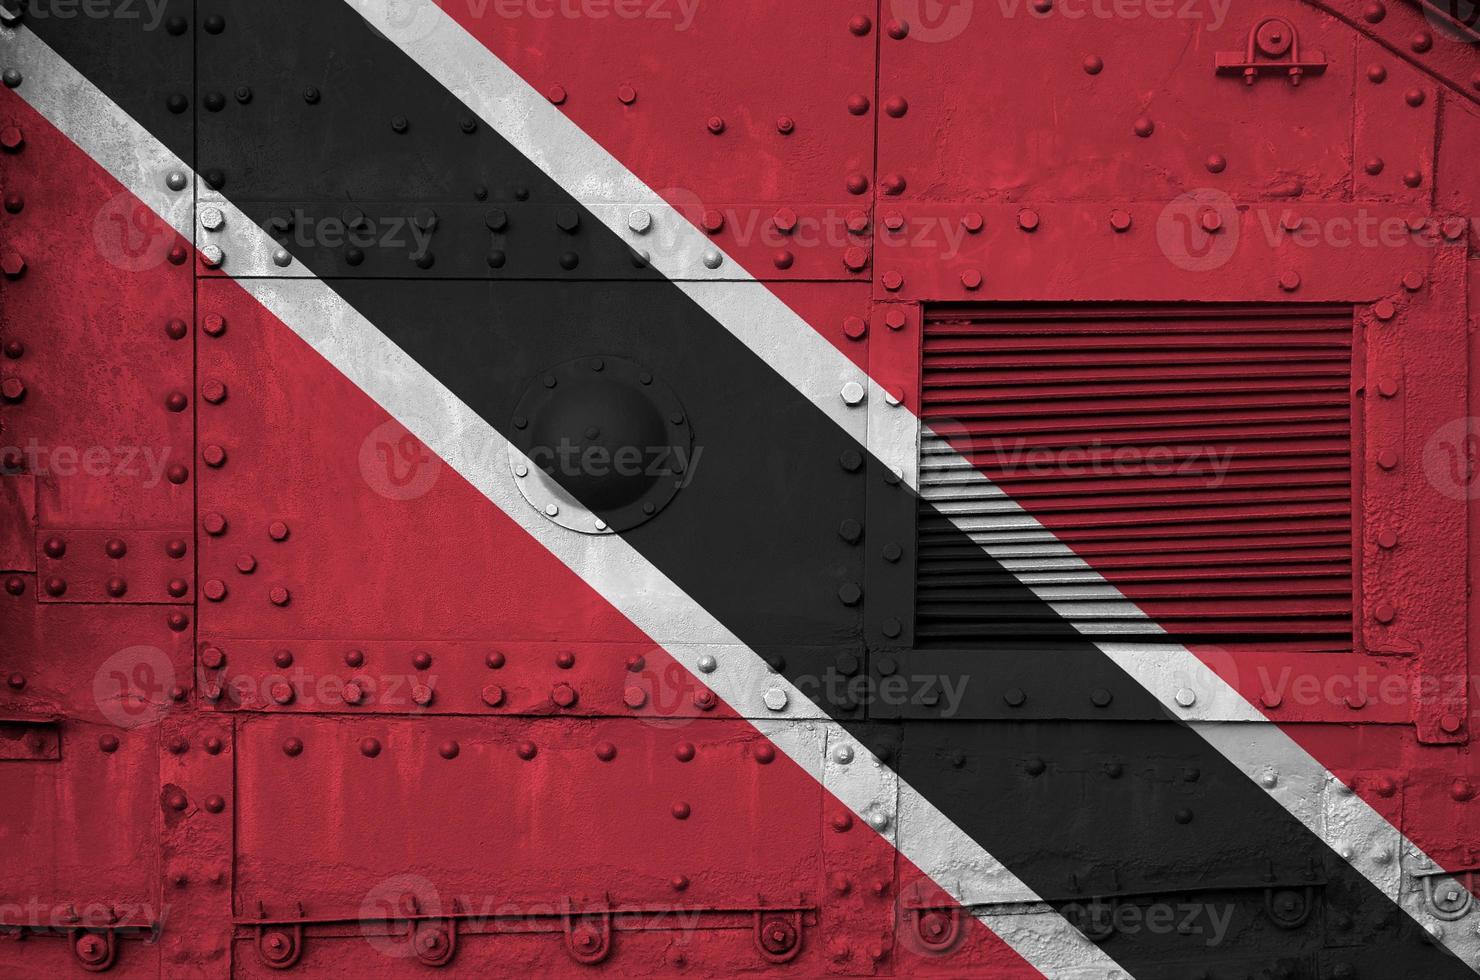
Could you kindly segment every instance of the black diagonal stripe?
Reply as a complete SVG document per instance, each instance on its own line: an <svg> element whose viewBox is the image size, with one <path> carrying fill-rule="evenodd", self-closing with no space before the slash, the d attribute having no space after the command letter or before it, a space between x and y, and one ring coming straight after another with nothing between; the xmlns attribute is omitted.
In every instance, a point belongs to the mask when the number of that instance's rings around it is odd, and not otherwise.
<svg viewBox="0 0 1480 980"><path fill-rule="evenodd" d="M627 247L484 125L463 126L468 111L339 2L301 6L207 0L198 15L224 17L222 33L200 36L201 103L221 92L221 108L198 111L200 169L220 171L225 193L266 228L276 215L284 244L321 276L352 272L410 277L334 279L332 287L499 430L517 440L521 398L559 365L599 358L637 362L677 396L702 458L663 512L623 534L644 556L805 690L1014 873L1092 932L1078 910L1092 896L1119 896L1126 907L1204 908L1188 933L1144 924L1109 937L1107 950L1136 976L1332 975L1339 964L1358 962L1358 976L1463 976L1469 973L1337 855L1023 588L1000 641L948 655L882 647L869 608L906 609L905 584L881 571L882 593L848 601L890 535L912 522L918 501L872 462L854 471L865 451L674 286L632 264ZM1019 687L1039 703L1076 703L1096 689L1112 694L1101 721L1054 721L1051 709L1033 719L875 721L825 680L862 674L865 651L877 676L886 657L899 674L959 673L982 706ZM78 30L48 21L35 28L122 105L147 105L166 94L141 66L160 38L125 37L122 24ZM365 248L354 266L347 246L295 233L351 207L377 221L431 207L437 218L430 268L415 263L412 244ZM613 518L626 506L595 485L562 475L569 487ZM838 531L875 513L857 546ZM127 63L96 46L132 44ZM1279 913L1301 920L1289 929L1274 924ZM245 104L232 97L242 84L252 89ZM437 279L450 270L476 279Z"/></svg>

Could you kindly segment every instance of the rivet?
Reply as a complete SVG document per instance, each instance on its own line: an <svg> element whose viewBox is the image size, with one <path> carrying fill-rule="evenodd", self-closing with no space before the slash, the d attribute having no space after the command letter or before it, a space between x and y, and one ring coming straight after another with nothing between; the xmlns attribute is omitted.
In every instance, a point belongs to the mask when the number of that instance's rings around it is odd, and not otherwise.
<svg viewBox="0 0 1480 980"><path fill-rule="evenodd" d="M1387 70L1383 65L1373 64L1367 68L1367 76L1370 82L1374 84L1381 84L1387 79Z"/></svg>
<svg viewBox="0 0 1480 980"><path fill-rule="evenodd" d="M1376 461L1379 467L1385 470L1393 470L1399 465L1399 459L1396 453L1391 450L1384 450L1377 454Z"/></svg>
<svg viewBox="0 0 1480 980"><path fill-rule="evenodd" d="M838 594L839 599L845 606L853 606L858 604L862 597L862 589L857 583L849 582L845 582L839 587Z"/></svg>
<svg viewBox="0 0 1480 980"><path fill-rule="evenodd" d="M887 174L881 178L879 184L884 193L891 196L897 196L903 193L907 186L905 178L899 174Z"/></svg>
<svg viewBox="0 0 1480 980"><path fill-rule="evenodd" d="M791 134L795 128L795 122L792 117L783 115L778 117L776 121L776 127L779 134L786 135Z"/></svg>
<svg viewBox="0 0 1480 980"><path fill-rule="evenodd" d="M719 268L723 260L721 253L714 249L707 249L703 252L702 261L705 267L712 270Z"/></svg>
<svg viewBox="0 0 1480 980"><path fill-rule="evenodd" d="M166 801L168 806L172 809L178 812L183 812L188 806L188 799L184 793L177 790L169 794Z"/></svg>
<svg viewBox="0 0 1480 980"><path fill-rule="evenodd" d="M1100 74L1103 70L1104 66L1104 62L1102 58L1096 55L1089 55L1083 61L1083 70L1088 74L1092 76Z"/></svg>
<svg viewBox="0 0 1480 980"><path fill-rule="evenodd" d="M187 179L185 173L178 171L170 171L166 176L165 180L167 188L173 191L181 191L185 189L187 185Z"/></svg>
<svg viewBox="0 0 1480 980"><path fill-rule="evenodd" d="M686 742L680 742L674 746L674 755L677 760L681 762L689 762L695 757L696 753L695 747L692 743Z"/></svg>
<svg viewBox="0 0 1480 980"><path fill-rule="evenodd" d="M1154 133L1155 125L1151 119L1145 116L1141 116L1136 119L1133 125L1133 130L1138 137L1145 138L1149 137Z"/></svg>
<svg viewBox="0 0 1480 980"><path fill-rule="evenodd" d="M424 671L430 668L433 662L430 654L425 651L417 651L413 653L412 662L415 669Z"/></svg>
<svg viewBox="0 0 1480 980"><path fill-rule="evenodd" d="M634 709L640 708L646 703L647 697L646 693L641 688L633 686L629 686L625 688L623 698L624 702L629 708Z"/></svg>
<svg viewBox="0 0 1480 980"><path fill-rule="evenodd" d="M1195 692L1189 688L1181 688L1176 692L1175 697L1176 703L1183 708L1190 708L1196 703L1197 697Z"/></svg>
<svg viewBox="0 0 1480 980"><path fill-rule="evenodd" d="M1222 154L1212 153L1205 159L1205 168L1211 173L1221 173L1227 168L1227 159Z"/></svg>
<svg viewBox="0 0 1480 980"><path fill-rule="evenodd" d="M567 95L566 89L562 85L556 84L546 90L546 98L554 105L561 105L566 101Z"/></svg>
<svg viewBox="0 0 1480 980"><path fill-rule="evenodd" d="M274 586L269 591L269 599L272 604L281 607L289 604L291 597L289 590L281 586Z"/></svg>
<svg viewBox="0 0 1480 980"><path fill-rule="evenodd" d="M214 814L223 812L225 805L225 801L220 795L212 795L207 797L204 803L205 809L209 812Z"/></svg>
<svg viewBox="0 0 1480 980"><path fill-rule="evenodd" d="M960 280L964 288L970 291L974 291L980 288L982 284L982 275L977 269L968 269L961 273Z"/></svg>
<svg viewBox="0 0 1480 980"><path fill-rule="evenodd" d="M276 667L285 670L294 664L294 657L291 651L286 649L278 649L273 655L273 661Z"/></svg>
<svg viewBox="0 0 1480 980"><path fill-rule="evenodd" d="M847 744L836 746L833 755L835 762L846 765L852 761L854 757L853 749Z"/></svg>
<svg viewBox="0 0 1480 980"><path fill-rule="evenodd" d="M445 759L450 760L458 756L460 749L459 743L454 740L446 740L440 744L438 751L441 756Z"/></svg>
<svg viewBox="0 0 1480 980"><path fill-rule="evenodd" d="M849 175L846 181L846 188L849 193L856 195L863 195L868 189L869 185L869 181L867 177L860 173L854 173Z"/></svg>
<svg viewBox="0 0 1480 980"><path fill-rule="evenodd" d="M1423 175L1417 170L1407 170L1403 176L1403 183L1410 188L1417 188L1423 184Z"/></svg>
<svg viewBox="0 0 1480 980"><path fill-rule="evenodd" d="M1390 623L1395 619L1396 613L1395 607L1389 603L1384 602L1376 605L1373 611L1374 618L1380 623L1386 624Z"/></svg>
<svg viewBox="0 0 1480 980"><path fill-rule="evenodd" d="M227 393L225 383L215 379L209 379L201 385L202 398L210 404L219 404L225 400Z"/></svg>
<svg viewBox="0 0 1480 980"><path fill-rule="evenodd" d="M890 818L886 813L876 810L871 810L866 817L866 821L876 832L882 832L889 828L890 822Z"/></svg>
<svg viewBox="0 0 1480 980"><path fill-rule="evenodd" d="M1418 53L1425 53L1431 49L1433 42L1433 37L1431 33L1425 30L1421 30L1412 35L1410 41L1410 45L1413 50Z"/></svg>
<svg viewBox="0 0 1480 980"><path fill-rule="evenodd" d="M1102 688L1097 688L1091 691L1090 698L1093 705L1101 708L1109 706L1113 700L1113 694L1108 689Z"/></svg>
<svg viewBox="0 0 1480 980"><path fill-rule="evenodd" d="M225 449L221 446L217 444L207 444L202 451L202 458L205 463L212 468L219 468L224 465L227 457Z"/></svg>
<svg viewBox="0 0 1480 980"><path fill-rule="evenodd" d="M1439 722L1439 726L1441 730L1449 734L1456 734L1462 729L1463 725L1462 719L1456 715L1447 713L1442 715Z"/></svg>
<svg viewBox="0 0 1480 980"><path fill-rule="evenodd" d="M373 758L379 755L382 747L380 741L373 737L365 737L360 741L359 746L361 754L368 758Z"/></svg>
<svg viewBox="0 0 1480 980"><path fill-rule="evenodd" d="M1193 813L1190 809L1184 808L1180 808L1175 812L1174 817L1175 821L1179 824L1186 825L1193 821Z"/></svg>
<svg viewBox="0 0 1480 980"><path fill-rule="evenodd" d="M1039 214L1033 209L1025 208L1018 211L1018 222L1019 226L1022 230L1030 232L1036 230L1040 222Z"/></svg>
<svg viewBox="0 0 1480 980"><path fill-rule="evenodd" d="M1272 770L1267 770L1260 776L1260 782L1263 787L1267 789L1274 789L1278 784L1278 774Z"/></svg>
<svg viewBox="0 0 1480 980"><path fill-rule="evenodd" d="M1390 378L1384 378L1378 382L1378 391L1381 397L1386 398L1393 398L1398 394L1399 386L1397 382Z"/></svg>
<svg viewBox="0 0 1480 980"><path fill-rule="evenodd" d="M67 588L67 583L59 577L52 577L47 579L45 585L45 589L48 594L54 597L58 597L64 594Z"/></svg>
<svg viewBox="0 0 1480 980"><path fill-rule="evenodd" d="M708 118L706 122L706 127L711 134L716 135L720 135L725 131L726 127L725 120L721 117L716 115Z"/></svg>
<svg viewBox="0 0 1480 980"><path fill-rule="evenodd" d="M1364 166L1365 172L1372 176L1378 176L1383 170L1385 165L1383 160L1378 157L1374 157L1367 160Z"/></svg>
<svg viewBox="0 0 1480 980"><path fill-rule="evenodd" d="M861 94L854 94L849 97L846 104L847 111L851 114L856 115L862 115L868 112L871 104L869 98Z"/></svg>
<svg viewBox="0 0 1480 980"><path fill-rule="evenodd" d="M98 744L100 751L110 754L116 752L120 745L120 741L116 735L106 734L99 737Z"/></svg>
<svg viewBox="0 0 1480 980"><path fill-rule="evenodd" d="M908 110L908 102L903 96L893 96L886 100L884 107L886 114L894 118L899 118L905 116Z"/></svg>
<svg viewBox="0 0 1480 980"><path fill-rule="evenodd" d="M636 90L630 85L624 84L619 87L617 95L620 102L625 105L631 105L636 101L637 97Z"/></svg>
<svg viewBox="0 0 1480 980"><path fill-rule="evenodd" d="M1122 209L1113 209L1110 215L1110 224L1113 230L1119 233L1125 232L1131 227L1132 221L1131 215L1126 211Z"/></svg>
<svg viewBox="0 0 1480 980"><path fill-rule="evenodd" d="M902 40L908 36L910 27L907 21L897 19L891 21L887 28L887 32L890 38L897 40Z"/></svg>
<svg viewBox="0 0 1480 980"><path fill-rule="evenodd" d="M616 757L617 749L613 743L609 742L602 742L596 746L595 751L596 756L602 761L607 762L611 761Z"/></svg>
<svg viewBox="0 0 1480 980"><path fill-rule="evenodd" d="M296 737L290 737L283 742L283 752L290 757L295 757L302 753L304 746L302 740Z"/></svg>
<svg viewBox="0 0 1480 980"><path fill-rule="evenodd" d="M1294 270L1284 272L1280 277L1279 282L1280 288L1287 292L1292 292L1298 289L1301 284L1301 277Z"/></svg>
<svg viewBox="0 0 1480 980"><path fill-rule="evenodd" d="M832 817L831 824L834 830L839 833L846 832L852 828L854 821L852 815L846 812L840 812Z"/></svg>
<svg viewBox="0 0 1480 980"><path fill-rule="evenodd" d="M867 15L859 14L850 18L848 25L849 31L856 36L861 37L869 35L872 25L871 20Z"/></svg>
<svg viewBox="0 0 1480 980"><path fill-rule="evenodd" d="M712 673L717 667L717 660L712 654L701 654L697 661L697 668L700 672L707 673Z"/></svg>
<svg viewBox="0 0 1480 980"><path fill-rule="evenodd" d="M1419 107L1425 102L1425 94L1421 89L1413 88L1406 91L1404 96L1406 103L1412 107Z"/></svg>
<svg viewBox="0 0 1480 980"><path fill-rule="evenodd" d="M771 744L765 743L758 744L754 751L754 756L758 764L763 765L768 765L774 761L776 754L775 749Z"/></svg>
<svg viewBox="0 0 1480 980"><path fill-rule="evenodd" d="M1386 8L1384 4L1375 0L1365 5L1363 11L1363 18L1369 23L1375 24L1381 22L1386 15Z"/></svg>
<svg viewBox="0 0 1480 980"><path fill-rule="evenodd" d="M692 811L690 805L682 801L674 803L671 809L672 816L678 820L684 820L688 819Z"/></svg>
<svg viewBox="0 0 1480 980"><path fill-rule="evenodd" d="M209 579L204 586L204 595L208 600L216 602L222 601L226 596L227 592L227 588L224 582L219 579Z"/></svg>
<svg viewBox="0 0 1480 980"><path fill-rule="evenodd" d="M1377 542L1380 547L1384 549L1391 549L1397 546L1399 540L1397 534L1390 530L1385 530L1380 532L1377 538Z"/></svg>

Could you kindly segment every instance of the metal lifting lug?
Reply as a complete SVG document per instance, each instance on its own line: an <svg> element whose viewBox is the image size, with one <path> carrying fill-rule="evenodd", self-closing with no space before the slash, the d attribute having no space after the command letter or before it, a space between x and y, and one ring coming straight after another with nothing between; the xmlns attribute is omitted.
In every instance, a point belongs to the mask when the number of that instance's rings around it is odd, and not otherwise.
<svg viewBox="0 0 1480 980"><path fill-rule="evenodd" d="M412 947L417 960L424 965L436 968L443 967L450 963L456 953L458 933L458 916L463 912L459 902L454 899L452 915L444 919L428 919L415 921L412 926Z"/></svg>
<svg viewBox="0 0 1480 980"><path fill-rule="evenodd" d="M1272 921L1280 928L1289 930L1299 928L1308 920L1314 905L1314 886L1307 885L1302 888L1285 888L1268 887L1264 888L1264 903L1266 911Z"/></svg>
<svg viewBox="0 0 1480 980"><path fill-rule="evenodd" d="M802 947L803 912L798 909L781 911L759 908L753 914L753 937L757 949L766 961L773 964L787 963L796 958Z"/></svg>
<svg viewBox="0 0 1480 980"><path fill-rule="evenodd" d="M303 926L301 921L290 923L261 923L256 926L256 950L262 962L271 969L281 970L293 967L300 960L303 944ZM258 917L265 920L267 916L264 905L258 901ZM301 903L297 903L298 919L304 918L304 911Z"/></svg>
<svg viewBox="0 0 1480 980"><path fill-rule="evenodd" d="M595 965L605 960L611 951L612 916L611 901L609 895L604 905L598 909L575 912L573 901L567 900L565 910L562 914L564 926L564 939L567 950L576 961L584 965Z"/></svg>
<svg viewBox="0 0 1480 980"><path fill-rule="evenodd" d="M90 972L102 972L111 968L117 960L118 944L116 931L108 927L100 928L75 928L71 930L70 935L74 955L81 967Z"/></svg>
<svg viewBox="0 0 1480 980"><path fill-rule="evenodd" d="M1452 876L1440 875L1427 875L1420 878L1427 904L1432 916L1445 921L1454 921L1466 916L1473 903L1474 871L1465 871L1460 875Z"/></svg>
<svg viewBox="0 0 1480 980"><path fill-rule="evenodd" d="M1297 32L1292 23L1282 17L1267 17L1256 24L1250 31L1245 50L1241 52L1221 52L1217 54L1217 74L1241 75L1247 85L1253 85L1261 74L1281 74L1287 76L1293 86L1299 86L1304 75L1324 73L1327 63L1324 53L1318 50L1308 50L1302 55Z"/></svg>
<svg viewBox="0 0 1480 980"><path fill-rule="evenodd" d="M916 937L925 950L932 953L943 954L953 949L960 936L960 908L915 908L910 910L913 917Z"/></svg>

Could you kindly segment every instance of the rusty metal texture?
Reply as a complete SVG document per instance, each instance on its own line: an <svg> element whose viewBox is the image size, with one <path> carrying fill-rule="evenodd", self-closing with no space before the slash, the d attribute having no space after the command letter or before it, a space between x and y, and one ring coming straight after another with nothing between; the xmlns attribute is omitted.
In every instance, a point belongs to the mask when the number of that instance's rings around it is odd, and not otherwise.
<svg viewBox="0 0 1480 980"><path fill-rule="evenodd" d="M0 977L810 976L1378 980L1480 973L1480 770L1471 751L1474 542L1480 492L1472 217L1480 206L1480 7L1470 0L817 0L0 0Z"/></svg>

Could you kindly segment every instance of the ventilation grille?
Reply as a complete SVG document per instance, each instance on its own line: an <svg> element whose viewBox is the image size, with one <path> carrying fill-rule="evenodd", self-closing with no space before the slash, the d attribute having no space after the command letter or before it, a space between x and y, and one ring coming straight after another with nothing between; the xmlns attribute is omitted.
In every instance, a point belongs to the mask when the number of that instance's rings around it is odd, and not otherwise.
<svg viewBox="0 0 1480 980"><path fill-rule="evenodd" d="M1350 308L1284 308L1016 309L977 314L936 311L927 316L923 343L922 416L929 428L921 443L917 640L923 645L948 645L1040 633L1046 628L1019 583L1029 586L1083 632L1100 639L1183 642L1296 650L1351 650L1352 587L1351 380L1353 321ZM1114 588L1134 602L1161 630L1114 597ZM996 485L996 490L953 454L958 452Z"/></svg>

